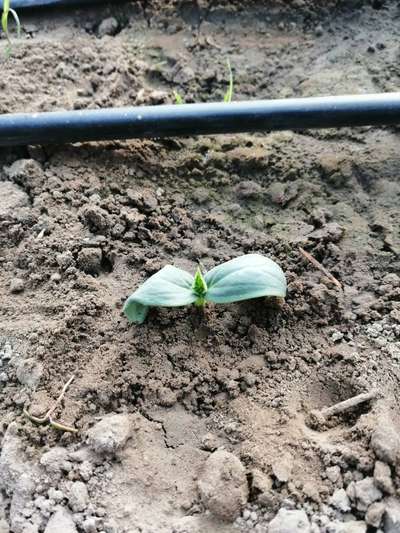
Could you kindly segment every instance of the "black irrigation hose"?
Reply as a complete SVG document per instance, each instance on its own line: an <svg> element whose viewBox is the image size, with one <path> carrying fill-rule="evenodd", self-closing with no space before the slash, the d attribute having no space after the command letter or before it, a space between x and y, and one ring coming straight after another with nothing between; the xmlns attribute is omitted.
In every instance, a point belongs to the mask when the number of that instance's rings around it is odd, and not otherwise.
<svg viewBox="0 0 400 533"><path fill-rule="evenodd" d="M316 97L242 102L147 106L78 111L66 111L24 114L10 114L0 115L0 146L8 146L140 138L152 138L280 130L298 130L312 128L329 128L361 126L379 126L400 124L400 93L387 93L386 94Z"/></svg>
<svg viewBox="0 0 400 533"><path fill-rule="evenodd" d="M67 7L74 6L82 4L94 4L105 3L105 0L11 0L11 8L18 10L24 8L49 7Z"/></svg>

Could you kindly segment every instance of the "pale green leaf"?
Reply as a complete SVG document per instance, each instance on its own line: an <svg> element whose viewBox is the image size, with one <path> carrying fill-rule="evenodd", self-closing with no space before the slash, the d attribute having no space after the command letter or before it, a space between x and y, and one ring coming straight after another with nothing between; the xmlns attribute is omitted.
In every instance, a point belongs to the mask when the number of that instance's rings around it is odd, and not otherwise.
<svg viewBox="0 0 400 533"><path fill-rule="evenodd" d="M270 259L257 254L248 254L227 262L212 269L204 276L208 289L205 299L216 303L227 303L265 296L285 297L287 284L285 276L282 270L275 262Z"/></svg>
<svg viewBox="0 0 400 533"><path fill-rule="evenodd" d="M124 313L131 322L143 322L147 314L148 307L152 306L177 307L187 305L195 302L197 297L192 287L194 281L194 277L188 273L171 265L167 265L141 285L127 300L124 307Z"/></svg>
<svg viewBox="0 0 400 533"><path fill-rule="evenodd" d="M182 97L178 92L174 91L173 90L173 94L175 99L175 104L180 105L184 104L184 101Z"/></svg>
<svg viewBox="0 0 400 533"><path fill-rule="evenodd" d="M234 84L233 75L229 58L227 60L227 65L229 77L229 84L226 92L224 96L224 103L230 103L232 102L233 94L233 86Z"/></svg>
<svg viewBox="0 0 400 533"><path fill-rule="evenodd" d="M124 313L130 322L135 322L140 324L144 322L147 316L149 310L149 306L143 305L133 300L128 299L125 304L123 309Z"/></svg>

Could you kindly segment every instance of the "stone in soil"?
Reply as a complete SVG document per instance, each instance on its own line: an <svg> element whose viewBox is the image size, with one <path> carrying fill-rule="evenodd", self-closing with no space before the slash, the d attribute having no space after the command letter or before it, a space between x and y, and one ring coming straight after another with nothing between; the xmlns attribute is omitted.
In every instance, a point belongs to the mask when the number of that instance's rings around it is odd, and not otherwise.
<svg viewBox="0 0 400 533"><path fill-rule="evenodd" d="M384 533L400 533L400 500L394 497L390 497L385 500L385 511L384 516L383 527Z"/></svg>
<svg viewBox="0 0 400 533"><path fill-rule="evenodd" d="M10 282L10 293L14 294L18 294L24 291L25 287L25 283L23 279L19 278L13 278Z"/></svg>
<svg viewBox="0 0 400 533"><path fill-rule="evenodd" d="M71 508L74 512L80 512L84 510L87 506L88 502L88 492L85 484L80 481L76 481L71 484L69 488L67 496L68 498L69 504Z"/></svg>
<svg viewBox="0 0 400 533"><path fill-rule="evenodd" d="M60 506L50 519L43 533L77 533L77 529L74 522L73 517L70 511L64 507Z"/></svg>
<svg viewBox="0 0 400 533"><path fill-rule="evenodd" d="M14 184L10 182L5 181L0 183L0 216L12 215L18 208L24 207L29 205L29 197L21 188Z"/></svg>
<svg viewBox="0 0 400 533"><path fill-rule="evenodd" d="M202 472L198 480L198 488L202 501L207 509L211 511L217 517L227 521L233 521L241 512L248 498L248 488L246 475L244 467L238 458L229 452L222 450L218 450L210 455L206 461Z"/></svg>
<svg viewBox="0 0 400 533"><path fill-rule="evenodd" d="M16 375L19 382L24 385L30 389L35 389L39 383L43 373L43 368L42 364L33 358L27 358L19 362L16 369Z"/></svg>
<svg viewBox="0 0 400 533"><path fill-rule="evenodd" d="M279 482L286 483L290 478L291 473L293 468L293 456L289 453L285 453L274 460L272 464L272 472Z"/></svg>
<svg viewBox="0 0 400 533"><path fill-rule="evenodd" d="M385 506L384 502L376 502L371 504L368 509L366 515L365 520L368 525L378 528L381 524L383 515L385 511Z"/></svg>
<svg viewBox="0 0 400 533"><path fill-rule="evenodd" d="M381 461L376 461L374 471L374 478L375 484L379 489L388 494L393 494L394 490L393 483L391 476L391 470L389 466L385 463Z"/></svg>
<svg viewBox="0 0 400 533"><path fill-rule="evenodd" d="M351 507L350 500L344 489L336 489L331 497L329 501L331 505L337 509L342 512L346 512L350 511Z"/></svg>
<svg viewBox="0 0 400 533"><path fill-rule="evenodd" d="M294 510L280 509L278 513L269 524L268 533L311 533L311 529L309 521L305 511L301 510Z"/></svg>
<svg viewBox="0 0 400 533"><path fill-rule="evenodd" d="M326 530L330 533L367 533L367 526L364 521L358 520L350 520L346 522L330 522L327 526Z"/></svg>
<svg viewBox="0 0 400 533"><path fill-rule="evenodd" d="M378 416L377 425L373 433L371 440L371 446L377 457L382 461L391 465L395 465L400 456L400 436L394 425L392 420L386 415L382 414L382 416Z"/></svg>
<svg viewBox="0 0 400 533"><path fill-rule="evenodd" d="M376 501L379 501L382 497L382 493L376 486L372 477L368 477L356 482L353 482L348 486L347 491L347 495L355 502L356 506L359 511L366 511L369 506Z"/></svg>
<svg viewBox="0 0 400 533"><path fill-rule="evenodd" d="M40 464L49 472L54 473L62 471L69 471L71 468L71 464L68 460L68 453L65 448L56 446L51 449L43 454L40 460Z"/></svg>
<svg viewBox="0 0 400 533"><path fill-rule="evenodd" d="M116 18L112 17L108 17L101 22L98 29L98 35L99 37L103 37L107 35L112 36L116 35L119 29L119 24Z"/></svg>
<svg viewBox="0 0 400 533"><path fill-rule="evenodd" d="M117 452L123 449L128 440L131 436L131 423L129 415L123 414L113 414L105 417L88 430L87 434L89 447L94 451L99 454L113 455Z"/></svg>
<svg viewBox="0 0 400 533"><path fill-rule="evenodd" d="M97 274L101 271L102 259L102 252L100 248L83 248L78 255L78 265L85 273L92 274Z"/></svg>

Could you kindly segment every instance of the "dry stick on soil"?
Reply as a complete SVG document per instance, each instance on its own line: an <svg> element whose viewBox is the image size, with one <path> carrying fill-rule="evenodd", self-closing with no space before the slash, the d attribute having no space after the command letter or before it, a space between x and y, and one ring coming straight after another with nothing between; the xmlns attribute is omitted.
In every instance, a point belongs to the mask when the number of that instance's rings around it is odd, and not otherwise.
<svg viewBox="0 0 400 533"><path fill-rule="evenodd" d="M322 425L326 422L329 417L342 413L349 410L353 409L362 403L370 401L380 396L379 390L373 389L372 391L360 394L329 407L326 407L320 410L315 410L311 411L311 416L317 423Z"/></svg>
<svg viewBox="0 0 400 533"><path fill-rule="evenodd" d="M341 284L326 268L309 253L303 249L304 248L299 247L300 253L310 262L318 269L322 272L341 290L343 290L343 288Z"/></svg>
<svg viewBox="0 0 400 533"><path fill-rule="evenodd" d="M24 415L28 417L31 421L37 424L42 425L48 423L52 427L59 430L73 433L77 433L79 431L76 429L65 425L53 420L52 415L58 406L61 402L69 386L72 382L75 376L72 376L64 386L59 396L51 408L47 412L43 418L39 418L32 415L25 409L23 411Z"/></svg>

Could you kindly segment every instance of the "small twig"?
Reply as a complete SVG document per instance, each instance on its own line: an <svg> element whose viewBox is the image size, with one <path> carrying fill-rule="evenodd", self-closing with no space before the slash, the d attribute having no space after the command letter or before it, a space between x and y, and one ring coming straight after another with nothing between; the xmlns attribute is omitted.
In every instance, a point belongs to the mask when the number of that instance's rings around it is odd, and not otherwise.
<svg viewBox="0 0 400 533"><path fill-rule="evenodd" d="M55 429L60 430L66 432L74 433L78 433L78 431L77 429L70 426L68 426L59 422L55 421L50 417L49 420L49 425Z"/></svg>
<svg viewBox="0 0 400 533"><path fill-rule="evenodd" d="M30 414L27 410L23 410L24 415L33 422L40 425L43 425L47 423L53 428L68 432L77 433L78 430L72 427L64 425L52 419L52 415L58 406L61 402L68 388L74 379L73 375L64 386L60 394L55 402L51 408L47 412L43 418L36 417Z"/></svg>
<svg viewBox="0 0 400 533"><path fill-rule="evenodd" d="M323 425L327 420L329 418L333 416L344 412L353 409L362 403L370 401L376 398L380 395L379 390L373 389L372 391L360 394L348 399L333 405L329 407L326 407L320 410L315 410L311 411L311 417L319 424Z"/></svg>
<svg viewBox="0 0 400 533"><path fill-rule="evenodd" d="M56 401L46 414L46 418L50 419L51 415L53 414L57 407L61 402L68 388L72 382L74 378L74 376L72 376L64 386L59 396Z"/></svg>
<svg viewBox="0 0 400 533"><path fill-rule="evenodd" d="M340 290L344 290L341 284L327 269L308 252L303 249L304 248L299 247L299 250L301 254L319 270L325 274Z"/></svg>

